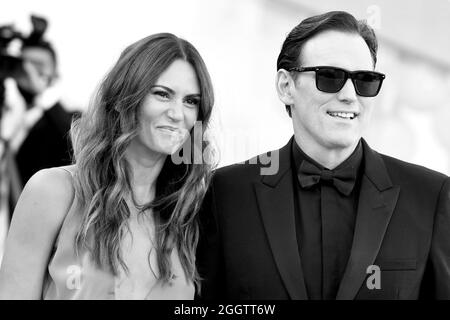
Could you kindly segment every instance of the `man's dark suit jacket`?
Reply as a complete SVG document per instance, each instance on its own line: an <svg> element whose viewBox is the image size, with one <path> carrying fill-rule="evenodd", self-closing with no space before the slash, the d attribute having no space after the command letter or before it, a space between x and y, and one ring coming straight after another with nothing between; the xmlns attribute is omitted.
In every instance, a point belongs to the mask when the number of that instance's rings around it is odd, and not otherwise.
<svg viewBox="0 0 450 320"><path fill-rule="evenodd" d="M427 298L450 299L450 178L434 171L377 153L363 140L364 166L354 234L350 257L337 294L337 299L410 299ZM202 280L201 299L308 299L304 281L295 230L293 175L291 167L291 139L289 143L279 151L279 171L274 175L260 175L261 164L237 164L217 170L200 213L201 230L197 256L198 269ZM368 289L367 280L370 275L366 269L371 265L380 266L381 289Z"/></svg>
<svg viewBox="0 0 450 320"><path fill-rule="evenodd" d="M33 174L42 169L51 167L67 165L71 163L71 148L69 136L70 127L73 114L66 111L58 102L56 105L45 111L41 118L30 130L27 137L19 149L16 155L16 160L19 173L21 177L23 186Z"/></svg>

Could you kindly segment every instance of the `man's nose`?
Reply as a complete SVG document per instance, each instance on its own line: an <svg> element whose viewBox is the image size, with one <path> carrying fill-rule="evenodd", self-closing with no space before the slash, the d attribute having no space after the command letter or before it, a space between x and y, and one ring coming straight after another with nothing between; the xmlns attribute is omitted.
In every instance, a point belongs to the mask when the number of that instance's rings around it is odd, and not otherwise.
<svg viewBox="0 0 450 320"><path fill-rule="evenodd" d="M169 109L167 110L167 114L169 118L173 121L179 121L183 120L184 115L183 114L183 105L182 101L176 100L174 100L170 105Z"/></svg>
<svg viewBox="0 0 450 320"><path fill-rule="evenodd" d="M338 99L343 102L348 104L352 103L357 100L357 95L356 90L353 83L351 79L349 77L343 87L337 94Z"/></svg>

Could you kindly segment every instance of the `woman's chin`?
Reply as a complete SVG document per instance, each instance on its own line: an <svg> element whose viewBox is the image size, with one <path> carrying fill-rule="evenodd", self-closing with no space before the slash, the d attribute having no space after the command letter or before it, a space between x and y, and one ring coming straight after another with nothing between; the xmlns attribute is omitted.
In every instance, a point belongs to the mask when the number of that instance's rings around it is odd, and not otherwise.
<svg viewBox="0 0 450 320"><path fill-rule="evenodd" d="M156 144L154 150L166 155L171 155L178 151L179 150L183 144L183 141L175 141L172 139L158 139L158 141L156 141Z"/></svg>
<svg viewBox="0 0 450 320"><path fill-rule="evenodd" d="M179 148L179 146L171 145L167 145L163 146L160 146L161 153L167 155L173 155Z"/></svg>
<svg viewBox="0 0 450 320"><path fill-rule="evenodd" d="M188 135L188 131L184 131L172 132L167 133L165 132L159 135L158 140L157 138L157 143L161 149L162 151L163 149L165 154L171 155L175 153L182 146L186 139Z"/></svg>

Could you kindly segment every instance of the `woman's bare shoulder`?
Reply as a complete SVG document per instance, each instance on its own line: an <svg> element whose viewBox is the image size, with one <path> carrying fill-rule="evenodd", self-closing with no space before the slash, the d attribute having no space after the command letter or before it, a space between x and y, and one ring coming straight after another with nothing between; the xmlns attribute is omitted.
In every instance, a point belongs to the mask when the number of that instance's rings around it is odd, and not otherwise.
<svg viewBox="0 0 450 320"><path fill-rule="evenodd" d="M23 193L30 193L38 195L42 195L46 198L57 196L62 198L61 200L72 198L74 193L72 173L74 169L73 166L67 166L65 167L57 167L41 170L34 174L27 183L24 188Z"/></svg>
<svg viewBox="0 0 450 320"><path fill-rule="evenodd" d="M20 197L13 215L13 219L17 216L27 216L27 219L41 219L52 223L49 225L58 225L62 222L74 199L75 192L73 185L73 179L71 173L64 167L55 167L41 170L34 174L29 180L25 186Z"/></svg>

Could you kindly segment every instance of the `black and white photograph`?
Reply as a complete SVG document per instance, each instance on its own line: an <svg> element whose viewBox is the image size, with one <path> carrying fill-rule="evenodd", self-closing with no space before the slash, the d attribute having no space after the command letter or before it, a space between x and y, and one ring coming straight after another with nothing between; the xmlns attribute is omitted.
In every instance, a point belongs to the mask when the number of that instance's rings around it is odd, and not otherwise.
<svg viewBox="0 0 450 320"><path fill-rule="evenodd" d="M164 311L173 318L184 317L252 316L283 319L287 300L450 300L450 0L314 0L245 0L91 1L17 0L3 3L0 15L0 300L159 300L170 300Z"/></svg>

